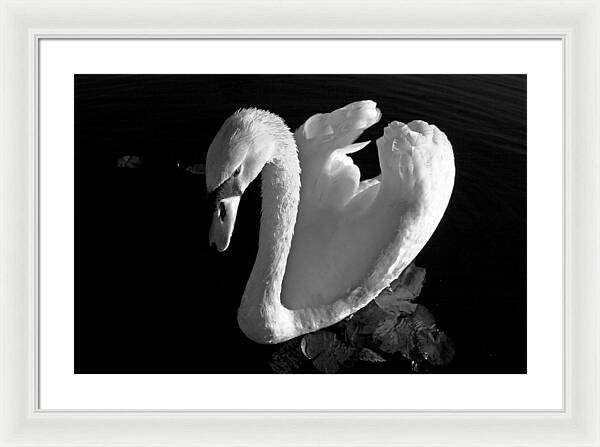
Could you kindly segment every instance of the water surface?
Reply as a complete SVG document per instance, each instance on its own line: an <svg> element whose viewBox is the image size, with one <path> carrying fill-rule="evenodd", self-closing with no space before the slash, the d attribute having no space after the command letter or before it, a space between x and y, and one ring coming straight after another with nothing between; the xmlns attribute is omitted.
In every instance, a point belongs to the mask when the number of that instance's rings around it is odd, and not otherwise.
<svg viewBox="0 0 600 447"><path fill-rule="evenodd" d="M260 107L281 115L292 129L300 125L312 114L330 111L355 100L375 99L383 113L382 121L365 132L361 140L378 138L389 121L421 119L437 125L448 135L455 152L456 182L450 205L436 233L415 261L427 270L427 279L419 300L433 312L440 327L456 342L456 356L450 365L429 371L437 373L526 373L526 75L75 75L75 262L75 368L77 373L249 373L270 372L267 362L269 350L246 339L237 327L236 311L256 254L260 203L259 182L254 182L242 200L232 244L226 253L218 254L208 248L208 207L203 177L184 170L187 166L203 161L210 142L226 117L240 107ZM365 179L379 174L375 142L353 156ZM138 155L142 163L136 169L119 168L116 160L125 155ZM405 372L405 364L399 359L369 372Z"/></svg>

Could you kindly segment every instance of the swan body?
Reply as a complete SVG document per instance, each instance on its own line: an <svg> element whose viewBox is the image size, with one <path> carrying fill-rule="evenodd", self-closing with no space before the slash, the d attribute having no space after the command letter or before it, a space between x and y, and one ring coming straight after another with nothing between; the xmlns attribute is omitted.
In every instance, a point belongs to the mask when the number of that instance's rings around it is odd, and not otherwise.
<svg viewBox="0 0 600 447"><path fill-rule="evenodd" d="M430 238L445 212L453 188L455 169L451 143L437 127L418 120L405 124L395 121L389 124L377 142L381 173L377 178L361 181L359 169L348 155L365 147L369 142L354 143L364 130L380 120L381 114L374 101L358 101L330 113L314 115L292 134L281 118L271 112L255 109L240 109L227 119L211 143L206 160L207 191L213 196L214 210L209 239L221 252L228 247L233 231L239 201L246 187L262 172L262 208L257 257L238 310L238 324L248 337L260 343L278 343L334 324L365 306L396 278L416 256Z"/></svg>

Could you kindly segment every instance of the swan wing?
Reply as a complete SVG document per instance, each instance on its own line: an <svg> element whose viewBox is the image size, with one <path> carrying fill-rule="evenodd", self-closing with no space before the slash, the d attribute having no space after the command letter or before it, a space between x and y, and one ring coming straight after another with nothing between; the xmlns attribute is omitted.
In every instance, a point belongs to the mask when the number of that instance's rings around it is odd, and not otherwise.
<svg viewBox="0 0 600 447"><path fill-rule="evenodd" d="M306 221L311 220L311 216L323 209L333 212L343 209L357 193L361 192L360 171L349 155L367 146L369 141L357 143L354 142L366 129L379 121L382 115L374 101L366 100L353 103L329 113L320 113L312 116L301 126L296 131L294 135L297 144L302 171L301 178L302 187L301 191L300 212Z"/></svg>
<svg viewBox="0 0 600 447"><path fill-rule="evenodd" d="M423 248L437 227L449 202L454 183L455 169L452 147L445 134L435 126L422 121L413 121L407 124L392 122L384 130L384 134L376 141L382 174L376 179L355 183L349 200L339 213L326 212L323 207L314 209L310 216L299 214L283 286L282 303L289 310L298 334L310 332L334 324L365 306L398 276ZM338 150L323 137L321 149L329 155L324 160L324 166L334 163L331 156ZM351 130L344 142L349 146L370 121L362 119L360 128L349 126ZM303 146L313 161L318 155L310 153L319 147ZM326 199L317 199L310 206L323 205ZM336 179L318 184L331 188ZM316 129L328 129L321 121ZM379 118L379 112L371 114L372 120Z"/></svg>

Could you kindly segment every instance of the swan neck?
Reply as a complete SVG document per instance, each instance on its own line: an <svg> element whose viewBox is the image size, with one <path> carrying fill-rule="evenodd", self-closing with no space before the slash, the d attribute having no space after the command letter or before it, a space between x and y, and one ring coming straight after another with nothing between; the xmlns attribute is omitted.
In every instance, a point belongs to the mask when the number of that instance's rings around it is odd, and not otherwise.
<svg viewBox="0 0 600 447"><path fill-rule="evenodd" d="M291 132L289 138L279 143L274 156L265 166L262 171L262 208L257 257L244 294L238 315L240 325L249 337L262 342L268 342L269 337L274 336L273 331L282 330L282 320L290 319L290 324L293 324L290 311L281 304L281 289L292 241L298 209L300 186L300 169L296 146ZM247 333L257 326L256 321L261 321L260 333Z"/></svg>
<svg viewBox="0 0 600 447"><path fill-rule="evenodd" d="M291 169L283 163L272 162L266 165L262 172L262 200L261 223L259 238L259 249L257 257L257 263L260 261L266 270L268 277L279 280L273 285L280 285L285 271L285 267L290 249L298 209L299 183Z"/></svg>

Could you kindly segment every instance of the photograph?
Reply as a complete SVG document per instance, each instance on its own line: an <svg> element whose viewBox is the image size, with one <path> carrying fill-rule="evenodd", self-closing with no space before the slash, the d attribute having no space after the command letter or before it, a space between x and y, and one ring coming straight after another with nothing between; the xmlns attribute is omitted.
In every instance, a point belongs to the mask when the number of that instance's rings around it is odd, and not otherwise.
<svg viewBox="0 0 600 447"><path fill-rule="evenodd" d="M74 374L527 374L527 74L74 74L75 257Z"/></svg>

